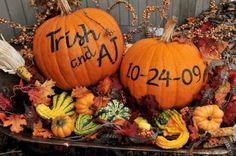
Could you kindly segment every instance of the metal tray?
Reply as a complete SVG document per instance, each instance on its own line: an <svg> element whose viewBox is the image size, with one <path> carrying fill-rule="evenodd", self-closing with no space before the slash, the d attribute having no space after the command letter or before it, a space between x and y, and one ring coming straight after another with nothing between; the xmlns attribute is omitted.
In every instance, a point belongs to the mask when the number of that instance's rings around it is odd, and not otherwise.
<svg viewBox="0 0 236 156"><path fill-rule="evenodd" d="M24 133L20 134L15 134L9 131L9 129L7 128L0 127L0 132L10 137L11 138L28 143L35 143L49 145L55 145L71 147L89 148L100 149L123 151L130 151L149 152L153 152L168 155L189 155L189 150L185 149L173 150L164 150L159 148L155 146L147 146L135 145L130 146L124 145L118 145L114 146L110 145L100 144L85 142L68 141L56 139L43 139L35 137L32 137L31 134ZM217 148L215 149L195 149L193 152L194 155L230 155L229 151L225 148ZM234 149L235 151L233 152L236 152L236 148Z"/></svg>

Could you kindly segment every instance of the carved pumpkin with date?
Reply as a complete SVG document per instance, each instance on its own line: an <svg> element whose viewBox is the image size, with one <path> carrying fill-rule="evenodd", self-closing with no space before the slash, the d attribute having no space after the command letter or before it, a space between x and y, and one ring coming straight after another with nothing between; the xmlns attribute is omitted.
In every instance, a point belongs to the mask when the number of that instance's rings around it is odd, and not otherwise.
<svg viewBox="0 0 236 156"><path fill-rule="evenodd" d="M200 90L203 84L205 66L198 50L192 43L169 42L172 33L177 22L173 19L169 19L165 27L164 34L160 40L155 38L144 39L139 41L129 48L123 59L121 66L121 70L120 74L121 80L124 86L128 88L131 93L136 99L140 99L146 95L154 95L156 99L159 104L160 108L165 109L176 107L181 107L185 106L191 102L193 98Z"/></svg>
<svg viewBox="0 0 236 156"><path fill-rule="evenodd" d="M124 48L123 38L122 33L117 23L113 17L107 13L101 10L93 8L85 8L71 13L67 0L58 0L58 4L62 11L62 15L54 17L45 22L38 28L34 37L33 48L36 63L42 72L47 78L52 79L57 82L57 86L63 89L71 89L77 86L89 86L96 83L100 80L112 74L116 71L120 64Z"/></svg>

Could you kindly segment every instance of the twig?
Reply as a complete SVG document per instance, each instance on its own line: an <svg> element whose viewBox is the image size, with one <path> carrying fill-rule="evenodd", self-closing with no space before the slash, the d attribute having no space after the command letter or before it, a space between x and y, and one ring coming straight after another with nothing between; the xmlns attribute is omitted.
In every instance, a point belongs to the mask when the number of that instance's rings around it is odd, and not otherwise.
<svg viewBox="0 0 236 156"><path fill-rule="evenodd" d="M23 153L22 152L21 150L13 150L11 151L0 153L0 156L11 154L19 153Z"/></svg>

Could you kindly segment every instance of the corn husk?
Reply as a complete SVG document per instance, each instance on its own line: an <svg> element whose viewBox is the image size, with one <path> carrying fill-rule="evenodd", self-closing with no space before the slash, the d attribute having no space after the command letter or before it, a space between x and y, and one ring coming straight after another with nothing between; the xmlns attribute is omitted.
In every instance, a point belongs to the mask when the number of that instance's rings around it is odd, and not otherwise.
<svg viewBox="0 0 236 156"><path fill-rule="evenodd" d="M25 66L25 61L23 57L17 52L15 48L14 48L6 41L2 35L0 35L0 69L1 69L5 72L9 73L10 74L16 74L18 75L25 80L28 81L30 80L32 76L29 72Z"/></svg>

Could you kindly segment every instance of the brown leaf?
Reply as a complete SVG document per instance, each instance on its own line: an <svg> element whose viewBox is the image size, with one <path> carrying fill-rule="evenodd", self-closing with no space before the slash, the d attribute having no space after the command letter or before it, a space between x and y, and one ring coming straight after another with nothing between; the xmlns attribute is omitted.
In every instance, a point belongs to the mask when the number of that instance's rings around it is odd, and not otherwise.
<svg viewBox="0 0 236 156"><path fill-rule="evenodd" d="M76 88L72 90L71 96L77 98L81 98L85 96L90 93L92 92L85 87L76 87Z"/></svg>
<svg viewBox="0 0 236 156"><path fill-rule="evenodd" d="M209 64L214 60L220 60L221 58L221 54L225 49L228 45L228 43L226 42L220 41L222 42L218 42L212 39L202 38L201 37L198 41L198 46L205 62L207 62Z"/></svg>
<svg viewBox="0 0 236 156"><path fill-rule="evenodd" d="M225 98L230 91L231 90L231 86L229 82L225 82L224 84L219 87L215 93L215 97L216 103L219 107L220 106L226 102L225 99Z"/></svg>
<svg viewBox="0 0 236 156"><path fill-rule="evenodd" d="M7 117L5 121L3 121L3 127L6 127L11 126L10 129L12 132L19 133L25 129L21 126L27 125L27 123L24 115L20 114L22 115L9 115L11 116Z"/></svg>
<svg viewBox="0 0 236 156"><path fill-rule="evenodd" d="M110 100L112 98L106 97L102 97L98 96L100 97L95 97L94 100L93 108L97 111L96 112L100 110L101 108L106 106Z"/></svg>
<svg viewBox="0 0 236 156"><path fill-rule="evenodd" d="M50 104L51 100L50 96L54 95L55 93L53 89L51 88L55 86L55 82L52 80L49 80L45 81L42 85L40 82L36 81L35 84L36 87L33 88L28 91L28 94L33 105L35 106L39 104L43 104L48 105Z"/></svg>
<svg viewBox="0 0 236 156"><path fill-rule="evenodd" d="M111 91L112 87L112 80L108 77L107 77L102 81L100 81L98 86L97 87L97 91L102 94L107 94Z"/></svg>
<svg viewBox="0 0 236 156"><path fill-rule="evenodd" d="M221 54L228 46L228 42L220 41L222 42L217 42L216 46L216 50Z"/></svg>
<svg viewBox="0 0 236 156"><path fill-rule="evenodd" d="M32 132L33 136L37 137L41 137L45 139L53 137L52 136L51 130L50 132L48 129L43 128L42 123L39 119L39 122L38 123L34 123L33 128L33 134Z"/></svg>

